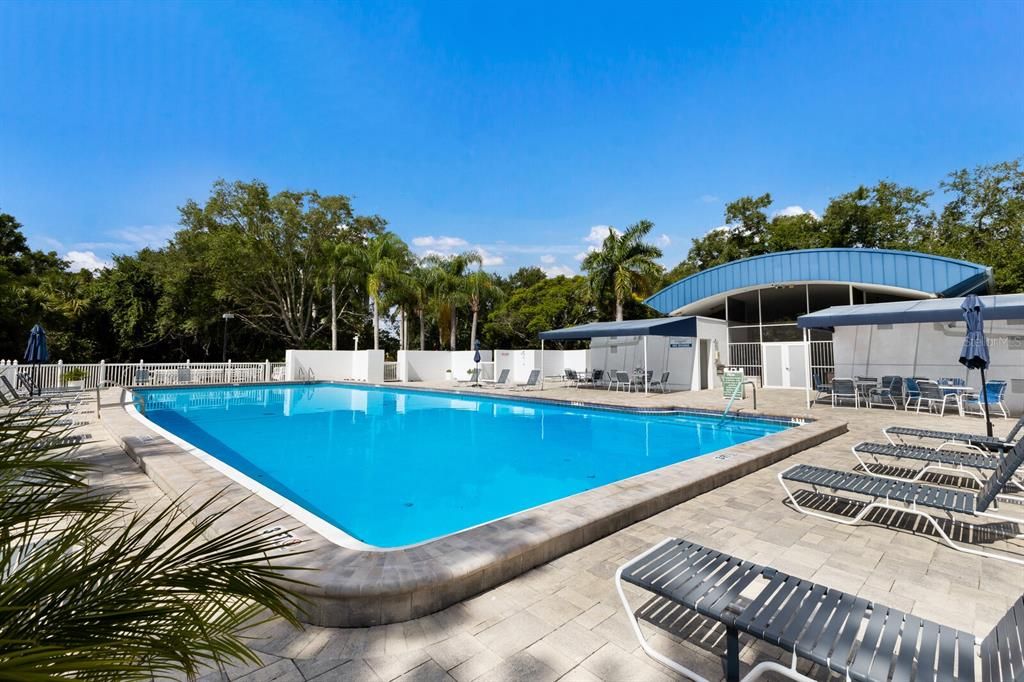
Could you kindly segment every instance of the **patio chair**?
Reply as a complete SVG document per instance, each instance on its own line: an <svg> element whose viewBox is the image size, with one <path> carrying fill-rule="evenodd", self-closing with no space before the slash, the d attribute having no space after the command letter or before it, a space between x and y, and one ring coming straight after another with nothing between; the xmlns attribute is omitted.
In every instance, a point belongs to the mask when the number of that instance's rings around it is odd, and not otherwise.
<svg viewBox="0 0 1024 682"><path fill-rule="evenodd" d="M1010 449L1015 445L1017 435L1024 426L1024 415L1018 419L1006 438L992 437L976 434L915 428L902 426L893 426L887 427L882 430L888 441L894 445L912 445L906 442L905 437L915 437L919 439L926 439L939 440L945 443L954 443L972 447L982 451L1001 452Z"/></svg>
<svg viewBox="0 0 1024 682"><path fill-rule="evenodd" d="M627 392L631 392L634 384L633 379L628 372L620 371L615 372L616 378L616 391L620 390L624 386Z"/></svg>
<svg viewBox="0 0 1024 682"><path fill-rule="evenodd" d="M770 673L808 682L814 679L798 671L800 658L824 667L842 679L860 682L879 681L932 680L974 682L976 666L981 668L981 682L1007 682L1020 679L1024 664L1021 643L1024 638L1024 596L1017 598L977 648L974 635L850 594L680 539L669 538L621 566L615 576L617 590L635 636L646 655L690 679L706 682L705 677L653 648L640 630L640 619L683 640L692 636L690 611L723 624L726 629L725 680L739 681L739 634L777 646L789 654L790 661L763 660L752 667L743 680L756 680ZM634 611L623 588L624 581L654 595ZM740 596L745 590L751 594L749 600Z"/></svg>
<svg viewBox="0 0 1024 682"><path fill-rule="evenodd" d="M177 383L182 384L187 384L192 382L192 378L191 369L187 367L181 367L177 369Z"/></svg>
<svg viewBox="0 0 1024 682"><path fill-rule="evenodd" d="M816 393L811 403L811 406L823 399L827 399L831 402L831 397L832 387L830 382L825 380L821 374L815 371L812 376Z"/></svg>
<svg viewBox="0 0 1024 682"><path fill-rule="evenodd" d="M1004 401L1007 385L1007 381L993 380L986 382L985 387L989 408L989 415L993 414L994 410L999 410L1005 420L1010 417ZM971 414L984 415L984 404L980 393L963 395L963 414Z"/></svg>
<svg viewBox="0 0 1024 682"><path fill-rule="evenodd" d="M895 410L898 404L902 404L903 400L902 394L903 378L899 376L884 376L879 387L868 390L868 406L876 405L891 406Z"/></svg>
<svg viewBox="0 0 1024 682"><path fill-rule="evenodd" d="M142 368L135 370L134 375L134 379L133 384L137 386L145 385L149 383L150 379L149 370Z"/></svg>
<svg viewBox="0 0 1024 682"><path fill-rule="evenodd" d="M1024 441L1002 457L979 491L975 493L908 481L899 481L867 474L843 471L803 464L794 465L778 474L778 479L794 508L802 513L847 525L855 525L865 520L882 522L892 516L888 514L867 518L876 509L919 516L934 529L947 545L956 550L1024 565L1024 558L1000 554L966 546L953 540L928 510L934 509L951 518L955 514L986 520L994 519L1007 527L1006 534L1015 538L1024 537L1021 528L1024 523L1024 513L1018 512L1017 516L989 510L994 505L998 510L998 502L1004 488L1011 483L1024 460ZM821 488L868 497L853 517L837 513L830 513L801 505L788 486L787 482L809 486L816 491ZM986 533L973 533L969 536L980 542L988 538ZM1013 533L1007 524L1018 532Z"/></svg>
<svg viewBox="0 0 1024 682"><path fill-rule="evenodd" d="M958 476L972 479L980 489L984 484L984 479L974 470L990 472L995 471L1002 459L1002 455L975 450L956 449L943 447L933 448L916 445L881 443L865 441L852 446L852 452L864 471L876 476L896 480L920 480L930 472L946 471ZM906 472L902 475L882 473L872 468L863 456L870 457L876 465L884 465L878 457L887 457L899 461L908 460L926 463L921 468L914 470L905 469L901 467L893 471ZM1018 490L1024 491L1024 475L1018 473L1011 476L1008 484Z"/></svg>
<svg viewBox="0 0 1024 682"><path fill-rule="evenodd" d="M607 382L607 386L606 390L611 390L612 386L615 386L617 391L618 385L618 377L620 373L616 371L607 371L606 374Z"/></svg>
<svg viewBox="0 0 1024 682"><path fill-rule="evenodd" d="M843 401L853 401L855 409L859 406L860 398L855 382L850 379L837 378L832 380L831 399L832 407L834 408Z"/></svg>
<svg viewBox="0 0 1024 682"><path fill-rule="evenodd" d="M506 387L510 372L511 371L507 368L501 370L497 379L482 379L480 383L492 385L495 388Z"/></svg>
<svg viewBox="0 0 1024 682"><path fill-rule="evenodd" d="M665 392L669 382L670 372L662 372L660 379L654 380L649 383L649 388L653 390L655 388L659 388L663 394Z"/></svg>
<svg viewBox="0 0 1024 682"><path fill-rule="evenodd" d="M908 378L905 379L904 394L904 407L907 412L909 409L911 402L917 402L920 398L920 389L918 384L919 378Z"/></svg>
<svg viewBox="0 0 1024 682"><path fill-rule="evenodd" d="M563 371L564 380L569 387L578 387L580 382L577 374L574 369L569 368L565 368Z"/></svg>
<svg viewBox="0 0 1024 682"><path fill-rule="evenodd" d="M595 388L598 387L606 382L605 371L598 369L593 371L591 383Z"/></svg>
<svg viewBox="0 0 1024 682"><path fill-rule="evenodd" d="M944 416L946 406L951 403L959 412L960 407L958 397L954 394L946 394L936 382L928 380L918 381L920 394L917 399L916 411L920 412L921 406L926 405L930 413L938 406L940 416Z"/></svg>
<svg viewBox="0 0 1024 682"><path fill-rule="evenodd" d="M516 384L511 387L512 390L527 390L539 386L540 370L534 369L530 373L526 382L524 383Z"/></svg>

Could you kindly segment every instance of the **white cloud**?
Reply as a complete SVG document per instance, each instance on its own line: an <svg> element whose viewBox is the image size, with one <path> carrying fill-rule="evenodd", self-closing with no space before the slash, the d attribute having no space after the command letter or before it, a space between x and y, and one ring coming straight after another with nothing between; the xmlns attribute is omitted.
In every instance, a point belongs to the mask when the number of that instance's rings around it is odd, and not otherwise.
<svg viewBox="0 0 1024 682"><path fill-rule="evenodd" d="M700 197L700 201L703 203L708 204L718 203L721 199L717 196L709 194L705 194Z"/></svg>
<svg viewBox="0 0 1024 682"><path fill-rule="evenodd" d="M589 253L599 250L594 246L589 246L586 250L580 252L575 255L575 260L580 261L584 260Z"/></svg>
<svg viewBox="0 0 1024 682"><path fill-rule="evenodd" d="M89 270L93 271L105 268L111 265L109 262L105 262L92 251L79 251L73 250L68 252L62 257L69 262L69 269L73 271Z"/></svg>
<svg viewBox="0 0 1024 682"><path fill-rule="evenodd" d="M619 233L615 228L607 225L600 225L596 226L591 226L589 234L582 239L584 241L596 246L602 244L604 240L610 232Z"/></svg>
<svg viewBox="0 0 1024 682"><path fill-rule="evenodd" d="M504 264L504 259L501 255L493 254L481 247L477 247L475 250L480 256L482 261L482 265L486 267L500 266Z"/></svg>
<svg viewBox="0 0 1024 682"><path fill-rule="evenodd" d="M546 254L539 257L541 263L550 265L555 263L557 259L556 256L550 254Z"/></svg>
<svg viewBox="0 0 1024 682"><path fill-rule="evenodd" d="M468 242L464 239L456 237L446 236L435 237L433 236L422 236L411 239L414 245L422 248L426 247L444 250L450 250L467 246Z"/></svg>
<svg viewBox="0 0 1024 682"><path fill-rule="evenodd" d="M667 247L671 245L672 241L668 235L663 233L656 240L657 245L661 247Z"/></svg>
<svg viewBox="0 0 1024 682"><path fill-rule="evenodd" d="M553 265L555 266L545 267L541 269L550 277L562 276L571 277L575 275L575 271L568 266L564 265Z"/></svg>
<svg viewBox="0 0 1024 682"><path fill-rule="evenodd" d="M808 210L798 205L790 205L774 213L774 216L794 216L808 214L817 219L819 216L812 210Z"/></svg>
<svg viewBox="0 0 1024 682"><path fill-rule="evenodd" d="M712 228L707 231L706 236L716 232L728 232L731 228L729 224L724 224L719 226Z"/></svg>

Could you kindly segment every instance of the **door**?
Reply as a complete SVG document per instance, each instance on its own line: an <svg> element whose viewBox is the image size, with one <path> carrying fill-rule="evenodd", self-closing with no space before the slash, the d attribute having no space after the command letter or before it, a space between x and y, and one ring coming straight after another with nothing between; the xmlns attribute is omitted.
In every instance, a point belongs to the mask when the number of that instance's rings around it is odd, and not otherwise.
<svg viewBox="0 0 1024 682"><path fill-rule="evenodd" d="M710 358L710 341L707 339L699 339L699 357L700 389L705 390L709 388Z"/></svg>
<svg viewBox="0 0 1024 682"><path fill-rule="evenodd" d="M806 348L802 342L792 342L788 343L763 343L763 358L764 386L779 388L804 388L806 384Z"/></svg>

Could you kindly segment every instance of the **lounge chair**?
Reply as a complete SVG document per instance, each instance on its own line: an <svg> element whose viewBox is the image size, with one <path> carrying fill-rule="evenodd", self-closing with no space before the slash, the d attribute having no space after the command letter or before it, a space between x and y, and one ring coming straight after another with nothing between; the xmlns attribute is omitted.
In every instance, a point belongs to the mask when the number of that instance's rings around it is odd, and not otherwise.
<svg viewBox="0 0 1024 682"><path fill-rule="evenodd" d="M580 382L579 378L577 374L574 369L568 368L563 369L563 375L565 383L570 387L578 387Z"/></svg>
<svg viewBox="0 0 1024 682"><path fill-rule="evenodd" d="M832 407L834 408L843 401L853 401L855 408L859 407L860 397L855 382L851 379L837 378L832 381L831 399Z"/></svg>
<svg viewBox="0 0 1024 682"><path fill-rule="evenodd" d="M469 385L480 384L479 380L480 372L479 368L473 368L469 374L469 378L464 380L458 380L457 383L464 386Z"/></svg>
<svg viewBox="0 0 1024 682"><path fill-rule="evenodd" d="M596 388L603 384L607 381L604 370L594 370L592 376L590 384Z"/></svg>
<svg viewBox="0 0 1024 682"><path fill-rule="evenodd" d="M948 443L956 443L986 451L1000 452L1011 449L1016 444L1016 436L1024 426L1024 416L1021 416L1005 439L975 434L915 428L902 426L891 426L883 429L883 433L892 445L912 445L905 441L905 437L915 437L919 439L927 439L938 440Z"/></svg>
<svg viewBox="0 0 1024 682"><path fill-rule="evenodd" d="M985 385L990 416L997 409L1005 419L1010 417L1004 402L1007 381L987 381ZM963 402L962 406L964 414L984 415L984 406L982 396L978 394L967 394L962 397Z"/></svg>
<svg viewBox="0 0 1024 682"><path fill-rule="evenodd" d="M6 388L12 402L16 404L25 405L31 404L45 406L60 404L65 405L65 411L69 411L72 404L77 404L81 402L82 395L69 393L49 394L37 396L31 394L25 395L20 394L16 388L9 381L6 376L0 375L0 381Z"/></svg>
<svg viewBox="0 0 1024 682"><path fill-rule="evenodd" d="M1017 516L990 511L991 506L998 508L999 499L1008 483L1012 483L1018 469L1024 462L1024 441L1003 456L977 493L908 481L880 477L870 474L842 471L804 464L794 465L778 474L778 479L794 508L803 513L847 525L855 525L866 519L875 508L915 515L928 522L949 546L959 551L1003 560L1024 565L1024 558L1003 555L965 546L952 540L928 509L938 510L950 518L955 514L986 520L991 519L1017 526L1013 537L1023 537L1024 514L1018 512ZM788 486L787 482L809 486L816 491L820 488L860 495L870 498L853 517L810 509L800 504Z"/></svg>
<svg viewBox="0 0 1024 682"><path fill-rule="evenodd" d="M613 385L618 389L619 374L624 374L616 371L606 371L607 379L607 386L606 390L611 390Z"/></svg>
<svg viewBox="0 0 1024 682"><path fill-rule="evenodd" d="M891 680L933 680L974 682L976 659L974 635L847 593L679 539L669 538L620 567L615 576L617 591L642 649L652 658L690 679L707 682L705 677L652 648L640 630L640 619L683 639L689 635L681 626L690 620L685 609L726 625L726 680L739 681L739 632L781 648L790 655L790 664L773 660L756 663L743 679L755 680L770 672L801 681L814 680L797 669L798 659L811 661L848 680L860 682ZM1019 682L1024 664L1021 643L1024 638L1024 596L1015 600L1007 612L980 644L981 682ZM622 586L624 581L655 595L634 612ZM749 600L740 597L745 590L752 595Z"/></svg>
<svg viewBox="0 0 1024 682"><path fill-rule="evenodd" d="M872 475L895 480L919 480L931 471L944 471L972 479L980 487L984 485L984 480L974 470L991 472L995 470L1003 459L1000 455L987 453L981 450L973 451L940 447L934 448L904 444L878 443L865 441L852 446L853 454L864 470ZM864 456L870 457L874 464L883 465L878 457L924 462L924 466L906 475L900 476L880 473L872 468ZM1013 475L1010 480L1010 485L1024 491L1024 475Z"/></svg>
<svg viewBox="0 0 1024 682"><path fill-rule="evenodd" d="M506 368L501 370L497 379L484 379L480 380L480 383L485 384L489 384L496 388L508 386L507 382L510 374L510 369Z"/></svg>
<svg viewBox="0 0 1024 682"><path fill-rule="evenodd" d="M17 376L17 384L25 388L28 393L28 397L32 397L46 399L54 398L63 400L70 396L75 398L79 398L86 393L84 389L71 389L64 387L56 387L42 388L35 381L29 372L25 371L20 371ZM8 383L8 388L13 388Z"/></svg>
<svg viewBox="0 0 1024 682"><path fill-rule="evenodd" d="M192 378L191 369L187 367L179 367L177 370L177 383L182 384L188 384L192 382Z"/></svg>
<svg viewBox="0 0 1024 682"><path fill-rule="evenodd" d="M670 372L662 372L660 379L651 381L649 384L649 389L659 388L663 394L666 392L670 375Z"/></svg>
<svg viewBox="0 0 1024 682"><path fill-rule="evenodd" d="M150 379L149 370L143 368L135 369L133 385L138 386L145 385L149 383Z"/></svg>
<svg viewBox="0 0 1024 682"><path fill-rule="evenodd" d="M62 407L56 405L48 401L38 401L6 396L3 390L0 390L0 408L8 412L22 412L36 416L63 415L69 414L71 410L70 406L66 405Z"/></svg>
<svg viewBox="0 0 1024 682"><path fill-rule="evenodd" d="M513 385L511 390L527 390L539 386L540 373L539 369L532 370L526 382Z"/></svg>

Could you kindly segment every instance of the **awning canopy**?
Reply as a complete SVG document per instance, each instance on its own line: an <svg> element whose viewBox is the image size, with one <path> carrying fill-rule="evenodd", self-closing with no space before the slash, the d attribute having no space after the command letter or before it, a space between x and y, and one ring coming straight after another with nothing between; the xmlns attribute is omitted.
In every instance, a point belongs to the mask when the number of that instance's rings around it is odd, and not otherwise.
<svg viewBox="0 0 1024 682"><path fill-rule="evenodd" d="M960 307L964 298L946 298L858 305L837 306L800 316L797 321L799 327L811 329L830 329L841 326L944 322L962 321L963 313ZM982 313L985 320L1024 320L1024 294L979 296L984 307Z"/></svg>
<svg viewBox="0 0 1024 682"><path fill-rule="evenodd" d="M685 317L673 317L615 322L600 322L541 332L538 337L543 340L575 340L602 337L629 336L665 336L696 337L696 318L692 316Z"/></svg>

